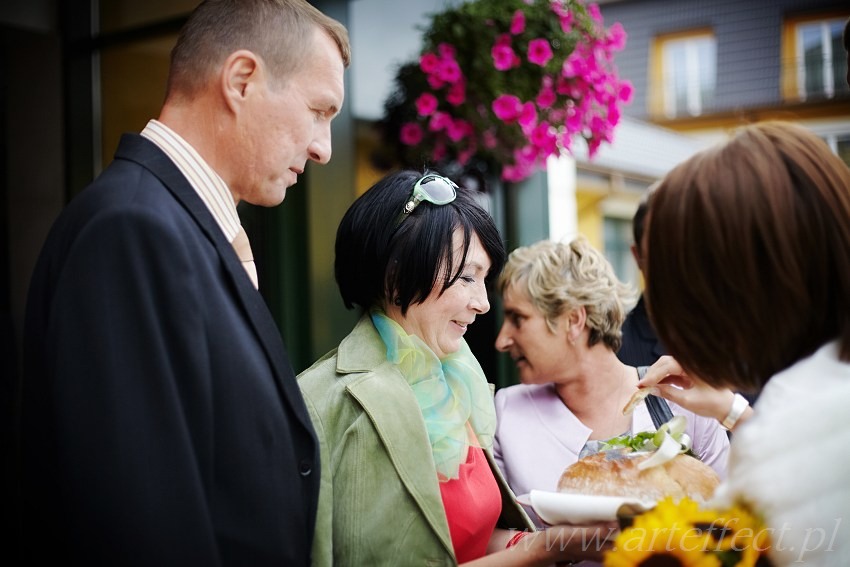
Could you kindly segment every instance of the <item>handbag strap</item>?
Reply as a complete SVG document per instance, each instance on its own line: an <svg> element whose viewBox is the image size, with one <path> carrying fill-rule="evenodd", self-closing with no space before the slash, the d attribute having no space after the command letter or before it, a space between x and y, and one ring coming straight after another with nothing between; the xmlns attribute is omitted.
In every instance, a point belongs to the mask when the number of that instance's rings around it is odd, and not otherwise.
<svg viewBox="0 0 850 567"><path fill-rule="evenodd" d="M644 399L656 430L663 424L673 418L672 412L666 400L660 397L653 395L649 395ZM639 379L643 378L649 367L647 366L641 366L637 368Z"/></svg>

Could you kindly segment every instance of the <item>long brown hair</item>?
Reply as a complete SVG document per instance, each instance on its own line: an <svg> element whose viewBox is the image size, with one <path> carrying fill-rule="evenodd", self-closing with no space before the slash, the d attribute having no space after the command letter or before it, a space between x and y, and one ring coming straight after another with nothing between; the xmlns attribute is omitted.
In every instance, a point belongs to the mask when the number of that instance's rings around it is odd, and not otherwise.
<svg viewBox="0 0 850 567"><path fill-rule="evenodd" d="M827 341L838 338L841 360L850 361L850 170L819 137L801 127L776 121L742 127L727 143L701 152L668 173L650 200L646 240L648 309L659 337L683 367L715 385L755 391L774 374L810 354Z"/></svg>

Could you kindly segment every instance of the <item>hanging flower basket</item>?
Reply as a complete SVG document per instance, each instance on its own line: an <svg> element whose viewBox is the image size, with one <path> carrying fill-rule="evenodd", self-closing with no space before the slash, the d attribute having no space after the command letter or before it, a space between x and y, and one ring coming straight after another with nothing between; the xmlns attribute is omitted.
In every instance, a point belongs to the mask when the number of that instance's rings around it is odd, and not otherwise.
<svg viewBox="0 0 850 567"><path fill-rule="evenodd" d="M396 89L385 102L385 115L380 125L387 159L410 168L436 167L455 175L471 170L495 174L507 181L520 181L546 166L547 157L569 151L576 138L586 141L591 158L603 142L611 142L620 116L620 105L631 99L632 86L618 78L612 55L624 47L626 36L620 23L605 29L597 5L585 6L577 0L474 0L431 16L430 24L424 32L422 53L417 61L401 65L396 76Z"/></svg>

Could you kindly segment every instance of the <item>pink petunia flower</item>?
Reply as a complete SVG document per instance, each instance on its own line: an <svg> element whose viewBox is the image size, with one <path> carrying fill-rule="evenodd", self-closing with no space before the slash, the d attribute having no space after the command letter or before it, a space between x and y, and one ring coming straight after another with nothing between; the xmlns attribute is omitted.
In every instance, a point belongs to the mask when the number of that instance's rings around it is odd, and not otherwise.
<svg viewBox="0 0 850 567"><path fill-rule="evenodd" d="M584 68L583 62L576 52L574 51L563 63L561 71L561 76L567 78L575 77L581 75Z"/></svg>
<svg viewBox="0 0 850 567"><path fill-rule="evenodd" d="M553 55L550 44L546 39L539 38L530 41L528 48L528 60L531 62L540 66L544 66L552 59Z"/></svg>
<svg viewBox="0 0 850 567"><path fill-rule="evenodd" d="M439 59L436 54L430 53L424 53L420 58L420 69L426 74L432 74L437 68L439 64Z"/></svg>
<svg viewBox="0 0 850 567"><path fill-rule="evenodd" d="M512 42L512 38L510 34L504 33L497 36L494 45L505 45L510 46Z"/></svg>
<svg viewBox="0 0 850 567"><path fill-rule="evenodd" d="M432 90L438 90L442 88L445 84L443 80L435 73L427 76L427 81L429 85Z"/></svg>
<svg viewBox="0 0 850 567"><path fill-rule="evenodd" d="M598 115L593 115L590 121L590 129L594 134L603 132L605 128L605 124L602 118Z"/></svg>
<svg viewBox="0 0 850 567"><path fill-rule="evenodd" d="M501 95L492 102L492 109L497 118L507 123L512 123L517 119L522 109L522 104L519 98L513 95Z"/></svg>
<svg viewBox="0 0 850 567"><path fill-rule="evenodd" d="M463 75L459 65L456 60L452 59L444 58L440 62L435 74L443 81L447 83L454 83L461 79Z"/></svg>
<svg viewBox="0 0 850 567"><path fill-rule="evenodd" d="M567 131L571 134L577 133L582 129L583 117L582 113L574 106L572 106L567 109L567 119L565 123Z"/></svg>
<svg viewBox="0 0 850 567"><path fill-rule="evenodd" d="M550 0L550 6L552 10L557 16L561 17L565 17L570 14L569 10L558 0Z"/></svg>
<svg viewBox="0 0 850 567"><path fill-rule="evenodd" d="M435 112L438 106L438 100L432 93L424 93L418 97L415 103L419 116L429 116Z"/></svg>
<svg viewBox="0 0 850 567"><path fill-rule="evenodd" d="M625 80L620 82L618 89L618 99L624 103L630 103L632 99L633 93L633 86L629 81Z"/></svg>
<svg viewBox="0 0 850 567"><path fill-rule="evenodd" d="M533 102L528 102L523 105L518 117L518 121L524 134L528 135L537 123L537 110Z"/></svg>
<svg viewBox="0 0 850 567"><path fill-rule="evenodd" d="M607 36L608 38L608 47L613 51L620 51L625 47L627 35L622 25L618 22L615 22L608 30Z"/></svg>
<svg viewBox="0 0 850 567"><path fill-rule="evenodd" d="M541 109L545 109L549 108L553 105L556 100L557 95L554 90L550 87L544 87L539 93L536 99L536 103Z"/></svg>
<svg viewBox="0 0 850 567"><path fill-rule="evenodd" d="M493 59L493 64L496 69L500 71L506 71L519 64L519 58L514 51L509 45L494 45L491 51L491 55Z"/></svg>
<svg viewBox="0 0 850 567"><path fill-rule="evenodd" d="M566 151L571 151L572 137L572 132L563 132L559 137L560 144L562 149Z"/></svg>
<svg viewBox="0 0 850 567"><path fill-rule="evenodd" d="M406 145L417 145L423 140L423 132L421 127L418 123L407 122L401 128L399 138L402 143Z"/></svg>
<svg viewBox="0 0 850 567"><path fill-rule="evenodd" d="M446 101L453 106L458 106L464 103L466 99L466 86L465 81L462 79L452 85L446 95Z"/></svg>
<svg viewBox="0 0 850 567"><path fill-rule="evenodd" d="M503 165L501 177L505 181L512 182L516 182L520 181L525 178L525 174L520 169L518 166L509 164Z"/></svg>
<svg viewBox="0 0 850 567"><path fill-rule="evenodd" d="M602 140L598 138L593 138L587 142L588 147L588 158L593 159L598 151L601 145Z"/></svg>
<svg viewBox="0 0 850 567"><path fill-rule="evenodd" d="M467 136L473 130L470 124L464 120L458 119L450 122L446 130L447 136L454 142L458 142Z"/></svg>
<svg viewBox="0 0 850 567"><path fill-rule="evenodd" d="M526 21L524 12L521 10L516 10L512 18L510 26L510 33L513 35L517 35L522 33L525 29Z"/></svg>
<svg viewBox="0 0 850 567"><path fill-rule="evenodd" d="M430 131L436 132L447 129L452 122L452 119L450 115L444 112L436 111L431 117L428 127Z"/></svg>
<svg viewBox="0 0 850 567"><path fill-rule="evenodd" d="M546 122L542 122L535 127L530 137L531 143L538 149L538 153L541 159L545 159L557 151L557 138L554 129Z"/></svg>

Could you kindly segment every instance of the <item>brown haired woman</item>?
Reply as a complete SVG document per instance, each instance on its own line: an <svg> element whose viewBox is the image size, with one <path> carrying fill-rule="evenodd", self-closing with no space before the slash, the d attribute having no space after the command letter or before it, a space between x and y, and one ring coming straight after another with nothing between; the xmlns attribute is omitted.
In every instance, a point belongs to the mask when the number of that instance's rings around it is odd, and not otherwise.
<svg viewBox="0 0 850 567"><path fill-rule="evenodd" d="M771 561L778 566L801 562L833 567L850 565L850 454L846 449L850 439L850 170L817 136L799 126L774 122L743 127L726 143L696 155L669 173L651 198L646 239L648 308L657 332L675 359L661 359L641 383L642 387L658 385L664 397L700 413L725 420L730 428L747 416L746 424L735 429L727 481L717 493L718 504L741 499L764 517L772 535ZM728 390L761 391L754 413Z"/></svg>

